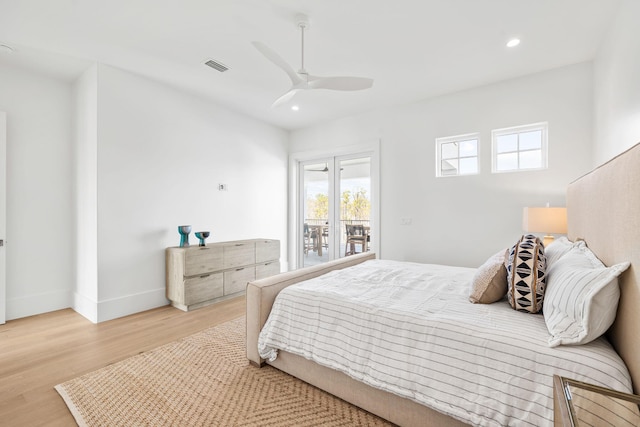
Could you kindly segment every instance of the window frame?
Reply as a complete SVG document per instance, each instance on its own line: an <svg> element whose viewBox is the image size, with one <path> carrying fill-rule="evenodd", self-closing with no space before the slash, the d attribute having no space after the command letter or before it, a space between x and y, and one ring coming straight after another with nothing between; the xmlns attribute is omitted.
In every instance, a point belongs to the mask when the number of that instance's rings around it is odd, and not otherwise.
<svg viewBox="0 0 640 427"><path fill-rule="evenodd" d="M548 169L548 122L540 122L536 123L511 127L491 130L492 150L492 173L504 173L523 172L536 171ZM532 150L520 150L520 140L519 135L525 133L534 131L541 131L541 166L536 168L520 168L520 153L531 151L538 151L538 149ZM518 134L518 146L516 150L507 152L508 153L517 153L518 166L516 169L502 170L498 170L498 154L506 154L504 153L498 153L497 139L502 136L511 135Z"/></svg>
<svg viewBox="0 0 640 427"><path fill-rule="evenodd" d="M436 177L441 178L467 176L471 176L480 174L480 153L481 141L479 132L475 132L466 134L435 138L436 162ZM463 174L459 173L460 169L459 164L457 169L458 173L454 174L442 174L442 145L450 143L460 143L471 140L476 140L476 156L460 156L459 146L458 149L458 155L455 159L459 161L463 159L476 158L476 173L467 173Z"/></svg>

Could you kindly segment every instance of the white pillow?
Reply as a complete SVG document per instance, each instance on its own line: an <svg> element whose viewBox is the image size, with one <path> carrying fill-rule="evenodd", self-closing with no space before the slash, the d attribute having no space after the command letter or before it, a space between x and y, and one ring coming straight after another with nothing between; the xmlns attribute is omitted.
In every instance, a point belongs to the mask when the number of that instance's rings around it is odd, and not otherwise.
<svg viewBox="0 0 640 427"><path fill-rule="evenodd" d="M547 340L550 347L571 344L584 344L592 341L607 331L615 319L620 294L617 277L629 267L630 263L626 262L607 267L583 244L577 244L553 264L547 272L547 287L543 307L544 318L551 337Z"/></svg>
<svg viewBox="0 0 640 427"><path fill-rule="evenodd" d="M574 246L578 244L583 243L582 241L574 243L568 240L565 236L561 236L546 246L544 250L547 262L547 269L549 269L553 263L559 259L564 255L570 251Z"/></svg>

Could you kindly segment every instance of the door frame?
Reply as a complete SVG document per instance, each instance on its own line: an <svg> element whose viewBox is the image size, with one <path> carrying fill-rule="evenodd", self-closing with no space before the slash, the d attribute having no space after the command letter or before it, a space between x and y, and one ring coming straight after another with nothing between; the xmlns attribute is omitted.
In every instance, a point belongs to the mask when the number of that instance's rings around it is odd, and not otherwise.
<svg viewBox="0 0 640 427"><path fill-rule="evenodd" d="M380 215L380 140L374 140L368 142L340 147L336 147L320 150L313 150L290 153L289 158L289 192L288 201L289 207L288 230L288 261L289 269L298 269L302 264L303 250L301 242L303 241L301 222L302 211L300 201L301 195L300 170L299 165L305 162L319 159L340 158L347 156L371 156L371 232L374 237L370 250L376 253L379 258L381 257ZM332 174L330 174L330 193L335 185Z"/></svg>
<svg viewBox="0 0 640 427"><path fill-rule="evenodd" d="M7 143L6 120L6 112L0 111L0 240L4 241L0 249L0 324L4 324L6 320L6 230L6 223L7 213L6 204L7 182L7 162L6 147Z"/></svg>

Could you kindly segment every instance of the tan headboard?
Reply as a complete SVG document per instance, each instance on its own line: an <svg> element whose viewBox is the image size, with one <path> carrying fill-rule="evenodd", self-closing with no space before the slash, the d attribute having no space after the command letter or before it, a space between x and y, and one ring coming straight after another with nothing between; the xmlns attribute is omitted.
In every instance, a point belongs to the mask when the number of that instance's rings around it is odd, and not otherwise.
<svg viewBox="0 0 640 427"><path fill-rule="evenodd" d="M568 236L569 240L584 239L591 250L608 266L625 261L631 261L631 266L619 279L621 297L615 322L608 332L608 337L629 368L633 380L635 393L640 393L640 143L570 184L567 193Z"/></svg>

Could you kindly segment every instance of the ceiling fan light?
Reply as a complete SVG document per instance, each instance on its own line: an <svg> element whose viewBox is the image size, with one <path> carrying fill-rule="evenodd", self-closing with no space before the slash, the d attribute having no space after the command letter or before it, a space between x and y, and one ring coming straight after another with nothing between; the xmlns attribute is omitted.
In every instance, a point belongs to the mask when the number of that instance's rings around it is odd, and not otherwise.
<svg viewBox="0 0 640 427"><path fill-rule="evenodd" d="M518 46L520 43L520 39L516 38L513 38L507 42L506 46L511 48L512 47Z"/></svg>

